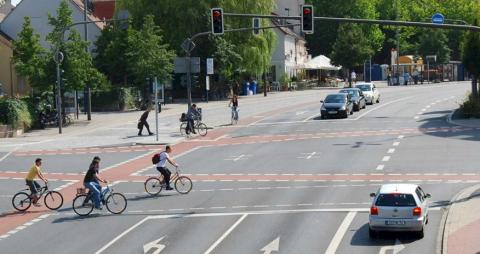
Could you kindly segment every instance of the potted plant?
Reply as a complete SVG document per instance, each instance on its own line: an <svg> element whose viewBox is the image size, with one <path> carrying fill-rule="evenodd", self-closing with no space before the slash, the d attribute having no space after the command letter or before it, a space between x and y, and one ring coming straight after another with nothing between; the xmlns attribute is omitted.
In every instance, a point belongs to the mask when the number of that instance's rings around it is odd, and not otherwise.
<svg viewBox="0 0 480 254"><path fill-rule="evenodd" d="M288 75L288 74L285 73L281 76L280 81L282 89L282 91L287 91L289 86L289 82L291 81Z"/></svg>

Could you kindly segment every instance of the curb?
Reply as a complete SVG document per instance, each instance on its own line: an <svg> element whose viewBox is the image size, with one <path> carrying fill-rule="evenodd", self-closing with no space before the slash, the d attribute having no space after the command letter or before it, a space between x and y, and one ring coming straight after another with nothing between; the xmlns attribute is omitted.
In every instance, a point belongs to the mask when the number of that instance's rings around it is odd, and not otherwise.
<svg viewBox="0 0 480 254"><path fill-rule="evenodd" d="M455 208L455 203L459 200L464 198L468 198L476 191L480 189L480 184L468 187L462 190L454 196L450 202L449 206L446 208L446 212L443 214L439 232L439 238L437 241L437 253L444 254L448 254L448 237L450 232L450 228L449 217L451 210Z"/></svg>
<svg viewBox="0 0 480 254"><path fill-rule="evenodd" d="M459 123L456 121L452 119L453 115L458 111L460 110L458 109L453 110L451 113L450 112L447 116L447 122L451 124L464 127L475 128L480 127L480 126L474 125L465 124Z"/></svg>

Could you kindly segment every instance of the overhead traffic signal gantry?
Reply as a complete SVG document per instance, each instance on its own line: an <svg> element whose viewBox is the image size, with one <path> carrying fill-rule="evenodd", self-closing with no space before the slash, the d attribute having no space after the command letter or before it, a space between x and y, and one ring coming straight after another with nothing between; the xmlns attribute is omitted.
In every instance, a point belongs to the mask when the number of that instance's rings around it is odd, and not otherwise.
<svg viewBox="0 0 480 254"><path fill-rule="evenodd" d="M221 8L212 8L211 11L212 32L215 35L220 35L224 34L223 12L223 9Z"/></svg>
<svg viewBox="0 0 480 254"><path fill-rule="evenodd" d="M305 34L310 34L314 33L314 20L313 5L302 5L301 20L301 24L302 32L307 33Z"/></svg>

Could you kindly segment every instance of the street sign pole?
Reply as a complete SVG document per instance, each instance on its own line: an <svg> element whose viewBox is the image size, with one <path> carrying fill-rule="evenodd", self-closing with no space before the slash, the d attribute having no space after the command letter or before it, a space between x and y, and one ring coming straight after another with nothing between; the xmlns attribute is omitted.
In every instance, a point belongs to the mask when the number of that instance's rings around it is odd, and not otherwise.
<svg viewBox="0 0 480 254"><path fill-rule="evenodd" d="M209 91L210 89L209 90L210 83L209 85L210 81L208 74L206 77L206 100L207 104L209 100L208 93L209 95Z"/></svg>
<svg viewBox="0 0 480 254"><path fill-rule="evenodd" d="M155 111L156 129L156 140L158 143L159 139L159 121L158 117L159 111L158 94L158 81L156 76L155 76L154 80L155 90L154 88L155 96Z"/></svg>

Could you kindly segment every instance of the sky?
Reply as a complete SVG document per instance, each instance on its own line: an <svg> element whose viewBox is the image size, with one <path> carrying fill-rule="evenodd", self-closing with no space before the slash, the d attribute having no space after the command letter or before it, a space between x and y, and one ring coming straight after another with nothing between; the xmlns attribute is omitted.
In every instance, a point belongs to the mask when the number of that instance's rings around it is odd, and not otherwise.
<svg viewBox="0 0 480 254"><path fill-rule="evenodd" d="M15 6L22 0L12 0L12 4Z"/></svg>

